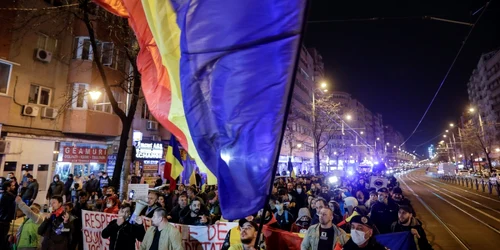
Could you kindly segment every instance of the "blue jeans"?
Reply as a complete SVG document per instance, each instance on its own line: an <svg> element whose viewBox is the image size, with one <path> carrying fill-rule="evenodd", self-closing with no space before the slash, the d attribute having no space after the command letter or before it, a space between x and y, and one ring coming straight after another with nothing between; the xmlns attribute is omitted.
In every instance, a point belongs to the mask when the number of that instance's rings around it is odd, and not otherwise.
<svg viewBox="0 0 500 250"><path fill-rule="evenodd" d="M31 206L32 204L32 202L28 199L23 199L23 201L27 206Z"/></svg>

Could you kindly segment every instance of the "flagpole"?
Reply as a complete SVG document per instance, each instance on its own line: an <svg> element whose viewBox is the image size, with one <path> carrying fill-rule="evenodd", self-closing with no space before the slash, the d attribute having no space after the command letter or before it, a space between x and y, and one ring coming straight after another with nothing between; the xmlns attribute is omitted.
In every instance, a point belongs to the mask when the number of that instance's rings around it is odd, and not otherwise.
<svg viewBox="0 0 500 250"><path fill-rule="evenodd" d="M280 143L278 144L278 148L273 167L270 184L263 208L263 212L261 216L259 226L255 243L255 249L259 249L260 237L263 227L267 211L268 205L273 188L273 185L279 161L279 156L283 140L288 116L292 100L293 94L294 84L298 68L302 46L303 41L306 27L308 14L310 6L309 0L305 0L305 6L301 28L302 28L297 48L296 56L293 69L292 76L290 79L290 88L287 99L287 103L286 103L284 120L281 131L280 139Z"/></svg>

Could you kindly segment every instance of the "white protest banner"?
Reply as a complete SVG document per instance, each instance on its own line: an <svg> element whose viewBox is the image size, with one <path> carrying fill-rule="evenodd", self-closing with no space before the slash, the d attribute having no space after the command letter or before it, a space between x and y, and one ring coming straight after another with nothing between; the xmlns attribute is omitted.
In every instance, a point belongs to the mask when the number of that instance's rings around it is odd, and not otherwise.
<svg viewBox="0 0 500 250"><path fill-rule="evenodd" d="M128 187L129 195L129 199L136 201L137 200L141 200L147 202L148 197L149 185L147 184L129 184Z"/></svg>
<svg viewBox="0 0 500 250"><path fill-rule="evenodd" d="M238 225L236 222L221 222L217 224L206 226L192 226L170 223L180 231L185 250L220 250L224 242L226 236L229 230ZM101 237L102 230L114 219L118 217L116 214L110 214L106 213L82 210L82 226L84 250L109 250L109 240ZM143 224L146 231L151 225L151 219L144 217ZM136 242L136 249L139 249L140 242Z"/></svg>
<svg viewBox="0 0 500 250"><path fill-rule="evenodd" d="M117 214L113 214L83 210L82 211L82 227L84 250L109 250L109 239L102 239L101 234L102 230L114 219L118 218Z"/></svg>
<svg viewBox="0 0 500 250"><path fill-rule="evenodd" d="M387 187L388 181L388 179L384 177L382 177L372 176L370 179L370 187L373 188L379 189L383 187Z"/></svg>

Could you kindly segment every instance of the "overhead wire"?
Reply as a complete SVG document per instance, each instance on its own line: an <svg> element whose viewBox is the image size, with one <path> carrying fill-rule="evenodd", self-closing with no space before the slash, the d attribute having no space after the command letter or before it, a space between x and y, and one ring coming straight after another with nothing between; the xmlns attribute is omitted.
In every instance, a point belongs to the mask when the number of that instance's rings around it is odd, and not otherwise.
<svg viewBox="0 0 500 250"><path fill-rule="evenodd" d="M458 59L465 46L471 35L474 29L477 25L486 11L490 3L490 1L488 1L485 5L481 13L474 23L471 27L469 31L452 62L445 75L440 84L431 101L427 107L423 115L419 121L417 125L410 135L400 146L403 146L415 133L425 118L440 91L448 77L450 73Z"/></svg>

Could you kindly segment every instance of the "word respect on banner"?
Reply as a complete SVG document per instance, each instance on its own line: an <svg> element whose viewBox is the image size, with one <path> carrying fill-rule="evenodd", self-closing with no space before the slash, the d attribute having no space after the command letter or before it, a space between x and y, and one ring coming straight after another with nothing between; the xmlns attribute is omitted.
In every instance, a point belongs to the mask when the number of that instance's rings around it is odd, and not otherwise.
<svg viewBox="0 0 500 250"><path fill-rule="evenodd" d="M220 250L224 242L226 236L229 230L237 225L237 223L219 223L215 225L205 226L192 226L170 223L178 229L181 234L183 243L185 250ZM100 212L88 211L82 210L82 231L84 239L84 250L109 250L109 240L101 238L101 232L112 220L117 218L117 214L109 214ZM143 225L146 231L151 225L151 219L143 217ZM136 249L140 248L140 242L136 242Z"/></svg>

